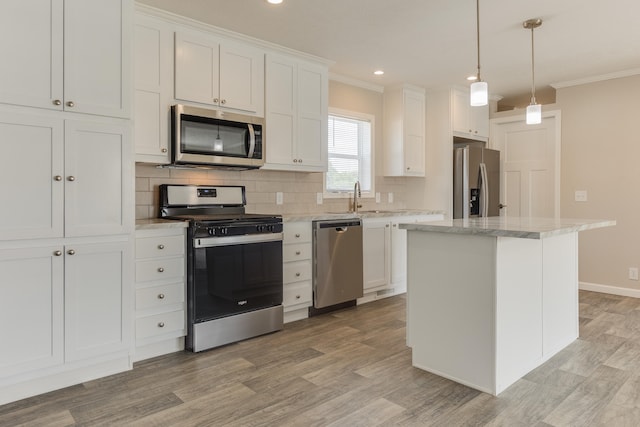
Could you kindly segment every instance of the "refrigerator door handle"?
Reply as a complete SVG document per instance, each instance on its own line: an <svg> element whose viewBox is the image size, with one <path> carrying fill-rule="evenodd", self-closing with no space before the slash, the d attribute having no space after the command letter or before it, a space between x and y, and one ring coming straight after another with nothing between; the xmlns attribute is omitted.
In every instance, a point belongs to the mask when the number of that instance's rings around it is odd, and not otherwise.
<svg viewBox="0 0 640 427"><path fill-rule="evenodd" d="M489 193L488 178L487 173L486 164L480 163L481 186L480 193L481 191L480 198L480 217L487 217L488 215Z"/></svg>

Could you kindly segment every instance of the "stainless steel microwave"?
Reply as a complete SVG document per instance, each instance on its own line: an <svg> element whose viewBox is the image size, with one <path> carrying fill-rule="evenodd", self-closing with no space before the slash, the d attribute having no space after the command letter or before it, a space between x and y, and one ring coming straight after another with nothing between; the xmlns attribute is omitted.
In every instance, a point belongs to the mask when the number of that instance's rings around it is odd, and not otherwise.
<svg viewBox="0 0 640 427"><path fill-rule="evenodd" d="M264 122L263 118L177 104L172 107L172 149L171 156L173 164L180 165L213 166L238 167L250 169L261 167L264 163Z"/></svg>

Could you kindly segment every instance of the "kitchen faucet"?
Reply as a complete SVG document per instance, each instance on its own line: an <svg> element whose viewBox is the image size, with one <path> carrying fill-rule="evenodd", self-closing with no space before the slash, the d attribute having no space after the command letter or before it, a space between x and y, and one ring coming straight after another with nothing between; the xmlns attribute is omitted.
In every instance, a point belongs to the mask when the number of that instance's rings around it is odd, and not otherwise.
<svg viewBox="0 0 640 427"><path fill-rule="evenodd" d="M362 196L361 195L360 183L357 179L354 186L353 207L353 212L356 213L358 212L358 208L360 208L363 206L358 203L358 198Z"/></svg>

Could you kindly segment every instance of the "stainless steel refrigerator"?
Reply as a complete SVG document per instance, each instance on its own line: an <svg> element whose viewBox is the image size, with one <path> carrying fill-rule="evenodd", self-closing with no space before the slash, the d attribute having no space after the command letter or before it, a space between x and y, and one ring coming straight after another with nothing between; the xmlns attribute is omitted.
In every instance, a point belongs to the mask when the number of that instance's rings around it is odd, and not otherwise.
<svg viewBox="0 0 640 427"><path fill-rule="evenodd" d="M453 218L460 218L498 216L500 209L500 152L496 150L469 146L454 148L453 183L454 190L453 213Z"/></svg>

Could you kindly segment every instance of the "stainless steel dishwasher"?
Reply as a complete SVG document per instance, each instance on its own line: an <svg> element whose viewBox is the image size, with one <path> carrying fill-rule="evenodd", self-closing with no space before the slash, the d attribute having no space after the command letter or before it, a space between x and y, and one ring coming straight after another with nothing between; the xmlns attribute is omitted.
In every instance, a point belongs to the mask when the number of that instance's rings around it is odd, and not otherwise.
<svg viewBox="0 0 640 427"><path fill-rule="evenodd" d="M350 305L355 305L356 299L363 296L363 262L362 229L361 219L357 218L313 221L313 306L309 314L318 314L325 311L330 311L331 307L339 308ZM327 309L320 311L316 309Z"/></svg>

